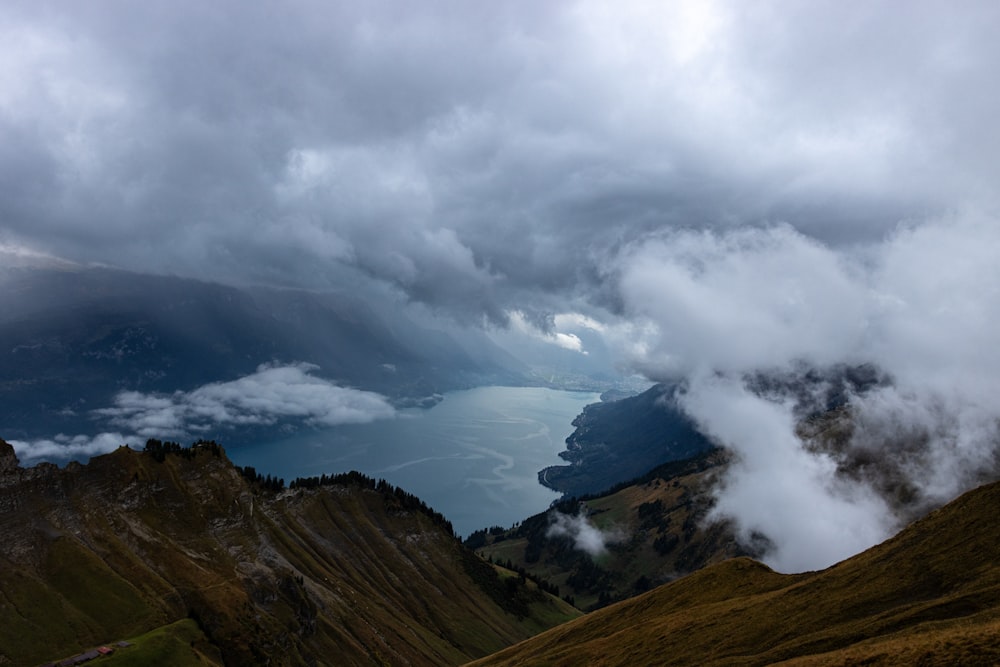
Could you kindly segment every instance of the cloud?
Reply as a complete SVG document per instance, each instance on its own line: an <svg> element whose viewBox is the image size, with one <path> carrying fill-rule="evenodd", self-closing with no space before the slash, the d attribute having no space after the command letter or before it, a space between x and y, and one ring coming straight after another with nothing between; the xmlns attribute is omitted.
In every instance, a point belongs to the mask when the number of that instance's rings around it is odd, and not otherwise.
<svg viewBox="0 0 1000 667"><path fill-rule="evenodd" d="M776 545L767 560L779 569L810 569L824 566L887 537L902 522L1000 472L1000 357L991 335L1000 325L996 304L1000 289L1000 272L992 258L1000 249L1000 230L992 218L973 212L900 227L894 234L859 253L822 244L786 226L718 232L682 231L640 244L624 253L619 281L626 313L643 335L632 351L634 363L653 378L681 380L686 388L679 401L707 435L736 452L738 458L719 493L715 516L734 516L745 537L757 530ZM828 375L837 365L871 363L889 380L847 395L853 429L848 441L831 450L802 440L795 427L804 410L816 409L807 392L793 390ZM785 380L766 392L755 379L761 376Z"/></svg>
<svg viewBox="0 0 1000 667"><path fill-rule="evenodd" d="M575 547L595 558L605 554L607 550L607 544L621 541L624 537L618 530L602 530L593 525L586 516L585 510L581 509L579 513L575 516L556 511L551 512L549 516L551 523L545 534L549 537L567 537L573 541Z"/></svg>
<svg viewBox="0 0 1000 667"><path fill-rule="evenodd" d="M146 440L136 435L127 436L116 432L104 432L94 436L80 435L73 436L59 434L50 439L43 439L31 441L13 440L9 441L22 461L29 464L41 460L64 460L88 457L109 452L125 444L136 446Z"/></svg>
<svg viewBox="0 0 1000 667"><path fill-rule="evenodd" d="M904 16L888 1L847 8L840 3L765 2L750 8L734 2L512 3L497 5L362 3L198 3L157 0L139 7L68 2L48 11L31 2L8 2L0 10L0 140L0 213L9 242L72 261L230 281L363 290L388 289L463 322L505 323L505 312L519 308L532 318L565 311L567 300L582 299L613 309L616 296L601 280L601 268L622 246L664 229L695 226L719 229L780 220L816 239L839 244L878 240L902 218L940 213L960 203L996 204L997 101L991 65L1000 50L990 29L1000 9L976 2L956 13L931 2L916 2Z"/></svg>
<svg viewBox="0 0 1000 667"><path fill-rule="evenodd" d="M113 406L94 411L96 415L106 419L114 426L131 430L145 437L176 437L190 433L200 433L221 427L272 425L283 419L297 419L311 425L324 426L353 423L365 423L394 416L394 410L384 397L375 393L343 387L308 374L318 367L311 364L300 363L291 365L263 364L254 374L228 382L207 384L189 392L176 392L170 395L155 395L132 391L118 393Z"/></svg>
<svg viewBox="0 0 1000 667"><path fill-rule="evenodd" d="M765 536L774 547L765 557L777 571L794 572L823 567L848 557L886 538L898 524L887 504L866 483L843 478L837 474L837 462L829 455L808 451L796 435L792 404L764 399L748 391L741 381L727 378L701 378L678 401L709 437L738 454L717 494L717 502L707 519L736 518L741 537L747 545L753 543L754 534Z"/></svg>
<svg viewBox="0 0 1000 667"><path fill-rule="evenodd" d="M627 319L646 328L637 364L654 364L651 374L683 376L707 370L743 371L783 364L793 359L806 359L820 364L843 360L859 352L866 332L866 287L853 276L854 269L841 254L783 224L764 228L741 228L723 233L707 231L681 231L641 243L625 253L615 266L620 267L620 289L625 301Z"/></svg>
<svg viewBox="0 0 1000 667"><path fill-rule="evenodd" d="M94 436L60 434L51 439L10 442L25 460L80 458L108 452L125 443L142 444L149 438L213 437L221 429L246 426L271 426L283 421L293 420L317 427L362 423L394 417L395 410L382 395L341 386L309 374L318 367L305 363L287 365L263 364L251 375L227 382L212 383L187 392L160 395L129 391L119 393L110 407L93 410L93 416L108 426L117 429Z"/></svg>
<svg viewBox="0 0 1000 667"><path fill-rule="evenodd" d="M568 350L586 355L588 352L584 349L582 340L574 333L555 330L544 330L528 321L524 313L517 310L507 312L509 326L516 332L534 339ZM572 323L572 319L565 323Z"/></svg>

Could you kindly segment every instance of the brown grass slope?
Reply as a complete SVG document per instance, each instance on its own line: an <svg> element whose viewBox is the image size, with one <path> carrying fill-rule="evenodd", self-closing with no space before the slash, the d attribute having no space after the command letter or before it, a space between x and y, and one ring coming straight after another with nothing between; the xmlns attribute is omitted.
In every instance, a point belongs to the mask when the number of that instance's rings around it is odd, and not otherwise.
<svg viewBox="0 0 1000 667"><path fill-rule="evenodd" d="M994 519L1000 504L1000 482L977 488L920 520L886 542L821 572L784 576L744 557L714 565L636 598L593 613L479 661L474 665L761 665L778 663L800 665L1000 665L1000 523Z"/></svg>
<svg viewBox="0 0 1000 667"><path fill-rule="evenodd" d="M229 665L456 664L492 652L577 615L574 609L526 585L505 585L493 568L465 549L429 515L410 509L391 494L347 484L269 494L252 486L224 456L205 449L155 460L150 454L123 448L83 465L18 467L8 444L0 443L0 664L29 665L62 658L98 644L135 636L190 616Z"/></svg>

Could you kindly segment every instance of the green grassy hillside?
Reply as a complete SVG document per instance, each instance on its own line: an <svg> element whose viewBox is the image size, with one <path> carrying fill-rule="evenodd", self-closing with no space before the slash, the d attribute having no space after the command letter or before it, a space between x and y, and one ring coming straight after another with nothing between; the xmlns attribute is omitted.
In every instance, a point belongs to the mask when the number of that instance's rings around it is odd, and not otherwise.
<svg viewBox="0 0 1000 667"><path fill-rule="evenodd" d="M712 563L736 556L751 555L747 548L738 544L728 523L709 524L704 520L712 502L709 489L726 463L726 454L721 450L714 450L692 459L662 465L633 483L622 485L609 493L561 503L552 510L530 517L511 529L477 531L465 543L492 561L511 565L558 588L560 595L570 597L580 609L590 609L633 596ZM570 537L550 534L555 511L573 515L583 514L591 524L609 537L604 554L593 555L580 550Z"/></svg>
<svg viewBox="0 0 1000 667"><path fill-rule="evenodd" d="M135 637L189 618L206 640L200 656L218 655L227 664L455 664L490 653L580 614L575 609L515 577L509 584L498 570L460 545L438 514L423 510L406 494L359 476L324 486L274 492L247 480L219 448L198 448L159 457L123 448L83 465L15 467L11 447L0 441L0 620L0 664L30 665L63 658L100 644Z"/></svg>
<svg viewBox="0 0 1000 667"><path fill-rule="evenodd" d="M547 632L473 664L480 666L521 665L769 665L991 665L1000 664L1000 561L996 557L1000 528L994 514L1000 505L1000 482L972 491L907 528L889 541L825 570L797 575L780 575L747 558L729 560Z"/></svg>

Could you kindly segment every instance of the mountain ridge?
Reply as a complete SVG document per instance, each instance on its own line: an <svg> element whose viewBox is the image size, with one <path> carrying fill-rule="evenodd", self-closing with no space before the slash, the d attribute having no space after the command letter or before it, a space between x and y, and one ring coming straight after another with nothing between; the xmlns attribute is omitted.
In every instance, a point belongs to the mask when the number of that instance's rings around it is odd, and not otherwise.
<svg viewBox="0 0 1000 667"><path fill-rule="evenodd" d="M428 513L413 510L391 487L376 487L373 479L274 493L243 475L212 442L158 456L124 447L83 464L19 466L12 447L0 440L0 582L0 656L16 664L38 664L114 638L129 637L186 618L196 619L208 642L218 650L226 664L455 664L496 650L579 613L531 584L506 575L462 547L448 529Z"/></svg>
<svg viewBox="0 0 1000 667"><path fill-rule="evenodd" d="M824 570L794 575L777 574L764 565L746 557L723 561L642 595L595 612L471 664L479 667L521 664L569 665L574 664L615 665L644 664L760 665L777 663L803 665L865 664L884 665L940 664L993 665L1000 659L1000 564L994 558L1000 530L992 515L1000 502L1000 482L980 486L914 523L886 541Z"/></svg>

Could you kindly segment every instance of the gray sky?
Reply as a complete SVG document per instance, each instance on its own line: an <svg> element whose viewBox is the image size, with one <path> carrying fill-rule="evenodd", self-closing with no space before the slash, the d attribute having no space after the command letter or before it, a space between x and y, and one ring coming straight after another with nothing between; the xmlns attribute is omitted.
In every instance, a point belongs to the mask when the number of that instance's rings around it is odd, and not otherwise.
<svg viewBox="0 0 1000 667"><path fill-rule="evenodd" d="M715 510L773 538L772 563L784 569L818 568L887 536L900 520L864 482L839 480L835 461L804 449L793 431L792 405L749 393L741 378L752 371L874 361L895 382L853 402L861 427L853 447L884 452L928 500L946 501L998 460L1000 288L1000 86L1000 2L764 2L594 2L20 2L9 0L0 9L0 249L30 259L38 255L226 281L387 293L462 323L510 324L509 332L580 353L595 336L627 365L653 379L686 378L689 391L681 403L708 434L741 454ZM194 393L161 408L174 416L206 397ZM902 424L922 447L892 450ZM164 417L145 408L117 415L123 420ZM293 374L292 389L313 383L305 369ZM378 408L378 397L348 397L358 405ZM274 368L250 384L270 389Z"/></svg>
<svg viewBox="0 0 1000 667"><path fill-rule="evenodd" d="M1000 141L996 128L999 7L995 3L685 2L618 3L190 2L5 2L0 10L0 230L2 242L74 260L232 281L309 286L383 284L461 319L505 318L505 310L558 313L570 298L615 307L619 300L602 269L622 245L661 229L786 222L809 235L837 245L878 240L904 219L931 217L959 207L996 205Z"/></svg>

